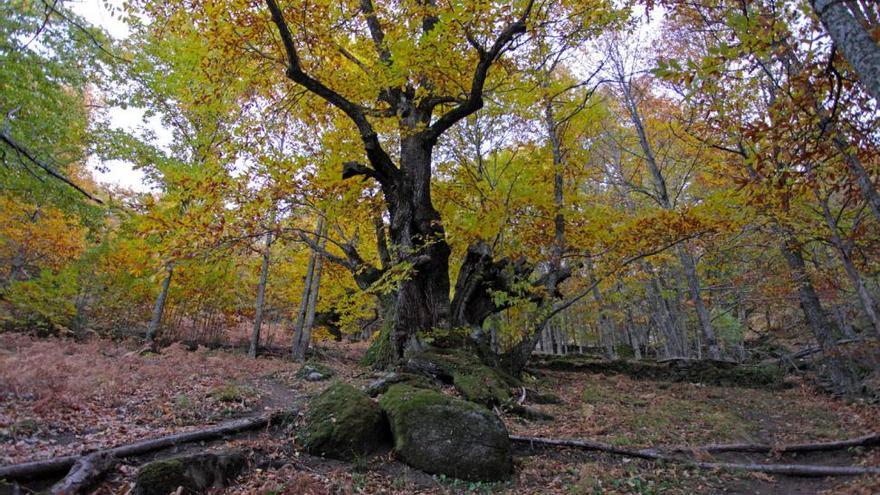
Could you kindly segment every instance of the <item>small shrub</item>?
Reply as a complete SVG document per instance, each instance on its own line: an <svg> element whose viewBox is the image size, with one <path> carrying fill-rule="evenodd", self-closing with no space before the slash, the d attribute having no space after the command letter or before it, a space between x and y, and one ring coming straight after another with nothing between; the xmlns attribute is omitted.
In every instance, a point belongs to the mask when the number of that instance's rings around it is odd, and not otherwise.
<svg viewBox="0 0 880 495"><path fill-rule="evenodd" d="M210 394L213 399L220 402L245 402L247 398L251 395L251 391L244 387L239 386L235 384L227 384L213 389Z"/></svg>

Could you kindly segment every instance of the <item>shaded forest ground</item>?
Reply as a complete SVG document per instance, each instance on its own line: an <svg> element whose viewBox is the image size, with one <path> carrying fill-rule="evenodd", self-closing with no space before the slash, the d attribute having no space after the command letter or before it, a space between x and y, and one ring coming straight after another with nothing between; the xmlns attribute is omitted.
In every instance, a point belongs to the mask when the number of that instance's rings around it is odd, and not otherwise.
<svg viewBox="0 0 880 495"><path fill-rule="evenodd" d="M248 359L239 353L173 345L156 354L141 355L137 344L96 340L84 343L3 333L0 337L0 464L23 462L107 447L271 410L307 407L307 400L330 382L310 382L296 376L301 365L275 358ZM635 380L622 375L536 370L531 387L557 395L561 403L531 406L556 418L548 421L532 421L510 416L503 417L511 434L591 439L624 446L681 445L735 442L784 443L842 439L880 430L880 410L875 406L847 402L819 393L801 379L789 377L790 388L774 390ZM263 468L250 471L224 493L477 493L876 493L880 488L878 477L815 479L704 471L576 450L516 447L516 473L510 481L492 484L464 482L426 475L395 461L390 452L349 464L312 457L299 450L294 431L261 431L206 445L208 449L226 448L231 444L250 448ZM856 450L783 457L733 453L710 458L721 461L880 465L880 452ZM315 349L319 359L342 379L363 386L373 379L372 373L356 365L364 345L326 344ZM97 493L125 493L137 467L122 463Z"/></svg>

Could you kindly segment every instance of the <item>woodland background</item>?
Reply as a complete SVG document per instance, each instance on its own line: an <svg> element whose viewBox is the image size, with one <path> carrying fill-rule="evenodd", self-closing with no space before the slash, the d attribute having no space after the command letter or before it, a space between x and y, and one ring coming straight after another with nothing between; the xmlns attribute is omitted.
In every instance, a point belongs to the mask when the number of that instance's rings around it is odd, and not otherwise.
<svg viewBox="0 0 880 495"><path fill-rule="evenodd" d="M181 2L134 0L106 6L129 31L120 39L89 23L64 1L6 0L0 4L0 405L1 479L29 460L41 462L233 419L266 429L222 442L247 451L252 467L228 493L524 493L692 493L726 491L751 493L871 493L876 486L880 368L880 195L876 189L880 166L880 5L870 0L650 0L442 1L196 0ZM463 482L418 466L399 452L339 462L306 453L292 429L269 430L271 413L310 410L307 428L319 422L306 402L348 385L318 383L332 376L361 387L365 411L380 407L362 391L394 382L384 368L424 374L408 380L442 396L461 396L497 423L503 441L519 445L511 480ZM800 471L854 469L852 483L779 477L768 465L787 455ZM102 493L121 493L133 486L135 459L96 468ZM145 178L140 189L99 183L94 172L131 167ZM599 447L538 451L534 436L596 439ZM143 126L125 129L113 125L114 113L143 114ZM715 455L741 464L729 471L697 462ZM731 454L721 442L749 442L745 453ZM451 359L458 368L444 382L436 371ZM783 446L806 441L813 458ZM299 413L284 420L303 428Z"/></svg>

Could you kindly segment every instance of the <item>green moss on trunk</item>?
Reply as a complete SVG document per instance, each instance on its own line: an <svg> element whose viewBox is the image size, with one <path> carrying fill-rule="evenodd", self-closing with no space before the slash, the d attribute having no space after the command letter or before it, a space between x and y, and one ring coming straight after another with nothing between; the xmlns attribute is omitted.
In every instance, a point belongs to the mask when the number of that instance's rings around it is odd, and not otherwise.
<svg viewBox="0 0 880 495"><path fill-rule="evenodd" d="M395 361L395 357L390 339L391 331L391 324L385 321L378 335L376 335L361 361L361 365L377 369L386 369L392 365Z"/></svg>

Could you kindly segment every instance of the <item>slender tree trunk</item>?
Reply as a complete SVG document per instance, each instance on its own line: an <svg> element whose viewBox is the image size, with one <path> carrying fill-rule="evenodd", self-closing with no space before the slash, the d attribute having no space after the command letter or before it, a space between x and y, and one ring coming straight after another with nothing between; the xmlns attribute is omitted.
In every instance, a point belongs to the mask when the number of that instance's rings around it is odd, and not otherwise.
<svg viewBox="0 0 880 495"><path fill-rule="evenodd" d="M312 321L314 317L314 310L311 304L313 292L317 296L317 276L320 257L318 251L313 249L310 256L307 271L301 302L295 325L291 354L294 361L304 361L310 338L311 329L309 328L307 337L306 327L310 313ZM323 216L320 216L317 223L316 234L316 244L322 248L326 242L326 226Z"/></svg>
<svg viewBox="0 0 880 495"><path fill-rule="evenodd" d="M311 291L311 286L314 273L315 262L316 258L315 251L311 249L307 267L303 290L297 315L294 325L294 335L291 347L292 356L300 340L308 308L309 295ZM317 232L315 242L320 242L319 234L323 231L323 217L319 217L316 232Z"/></svg>
<svg viewBox="0 0 880 495"><path fill-rule="evenodd" d="M805 263L799 247L789 240L784 240L779 247L789 267L793 281L797 287L801 306L808 324L819 345L823 349L829 349L834 345L830 330L830 326L826 318L819 298L809 278Z"/></svg>
<svg viewBox="0 0 880 495"><path fill-rule="evenodd" d="M592 263L588 259L587 264L587 268L590 274L589 282L593 284L592 291L593 298L598 308L599 314L598 322L603 343L606 349L606 353L609 359L615 358L614 338L617 333L616 325L613 319L608 316L603 297L597 283L594 281Z"/></svg>
<svg viewBox="0 0 880 495"><path fill-rule="evenodd" d="M876 304L872 295L868 290L862 279L861 275L855 266L850 255L850 249L841 237L836 219L830 210L828 198L821 198L817 191L816 195L822 207L823 212L823 216L830 231L832 243L837 250L845 270L858 295L863 311L870 321L875 334L880 338L880 316L878 316Z"/></svg>
<svg viewBox="0 0 880 495"><path fill-rule="evenodd" d="M254 324L249 347L249 356L253 358L256 357L260 339L260 333L263 317L266 287L267 283L272 241L272 231L266 233L260 276L258 286L256 303Z"/></svg>
<svg viewBox="0 0 880 495"><path fill-rule="evenodd" d="M544 119L545 131L552 150L554 177L554 236L550 251L549 271L545 288L548 295L538 313L553 304L560 279L564 272L563 257L566 248L564 206L564 185L563 170L565 165L561 140L551 101L545 99L544 108ZM522 341L506 354L503 358L508 369L515 375L522 371L541 337L543 330L552 331L548 327L552 328L550 322L545 321L524 336Z"/></svg>
<svg viewBox="0 0 880 495"><path fill-rule="evenodd" d="M160 292L156 300L151 320L147 329L146 338L147 343L153 343L157 335L161 322L173 274L173 264L169 262L165 265L166 275L163 281Z"/></svg>
<svg viewBox="0 0 880 495"><path fill-rule="evenodd" d="M788 265L797 288L801 307L807 323L817 342L827 358L832 381L838 390L849 392L853 390L855 381L851 371L841 358L832 354L835 344L830 325L826 317L819 298L810 280L800 248L789 235L785 235L780 245L781 251Z"/></svg>
<svg viewBox="0 0 880 495"><path fill-rule="evenodd" d="M631 81L627 78L621 61L616 61L618 82L620 86L633 124L636 130L643 153L654 183L656 199L662 208L672 211L673 205L669 196L665 179L657 162L652 145L649 140L636 102L631 91ZM709 313L702 298L700 284L693 256L689 253L686 246L679 246L679 254L690 290L690 296L697 312L700 325L711 359L720 359L720 349L717 342Z"/></svg>
<svg viewBox="0 0 880 495"><path fill-rule="evenodd" d="M319 293L323 262L323 256L318 252L315 264L315 271L309 297L309 306L302 334L302 345L301 356L298 355L298 360L303 360L310 344L312 332L314 326L316 309Z"/></svg>
<svg viewBox="0 0 880 495"><path fill-rule="evenodd" d="M701 292L700 282L696 270L696 264L694 258L688 251L685 246L679 246L679 255L691 293L691 298L694 303L700 324L707 342L708 350L710 359L720 359L721 355L720 350L715 337L709 312L705 305Z"/></svg>
<svg viewBox="0 0 880 495"><path fill-rule="evenodd" d="M663 295L663 291L657 275L649 263L644 263L641 268L649 274L649 279L646 288L649 300L651 300L655 310L655 320L659 329L664 336L666 341L666 349L670 357L688 357L687 342L687 336L678 325L668 302Z"/></svg>
<svg viewBox="0 0 880 495"><path fill-rule="evenodd" d="M834 313L838 323L838 327L841 332L840 339L855 339L858 337L855 332L849 320L846 309L846 305L842 304L838 304L834 306Z"/></svg>
<svg viewBox="0 0 880 495"><path fill-rule="evenodd" d="M837 0L810 0L813 8L838 48L855 71L867 92L880 104L880 48L862 24L852 14L845 2Z"/></svg>

